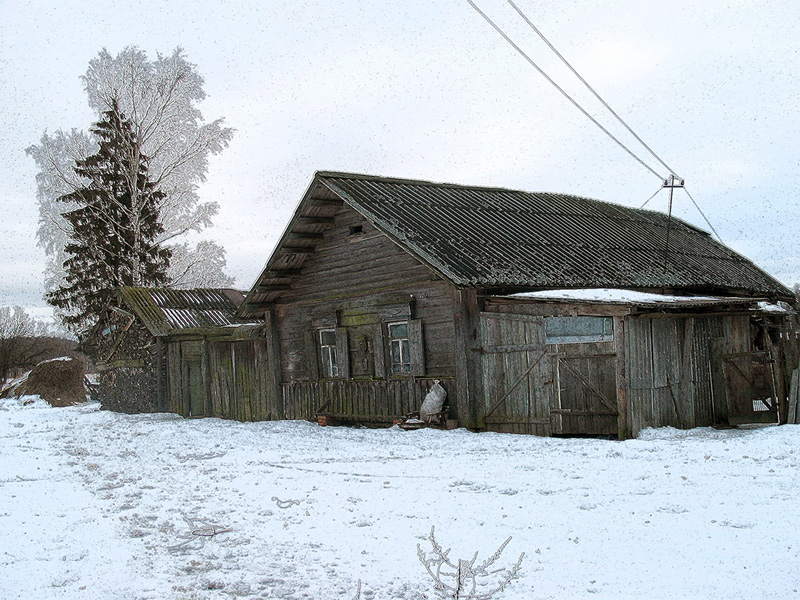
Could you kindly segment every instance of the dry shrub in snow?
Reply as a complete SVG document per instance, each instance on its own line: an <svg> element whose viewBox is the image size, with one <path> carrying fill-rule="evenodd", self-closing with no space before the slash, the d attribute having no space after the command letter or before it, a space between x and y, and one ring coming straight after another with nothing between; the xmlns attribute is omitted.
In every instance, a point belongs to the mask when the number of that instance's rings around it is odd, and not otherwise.
<svg viewBox="0 0 800 600"><path fill-rule="evenodd" d="M449 558L450 549L444 550L435 538L435 528L432 527L428 539L433 549L428 554L417 544L418 558L434 582L434 593L439 600L489 600L515 579L519 579L524 553L521 553L515 564L509 568L491 569L497 561L512 538L508 537L488 559L476 565L478 552L474 554L470 560L460 559L454 561ZM352 600L361 600L361 580L359 579L356 594ZM428 596L420 595L421 599L426 600ZM497 579L492 581L493 575Z"/></svg>
<svg viewBox="0 0 800 600"><path fill-rule="evenodd" d="M477 551L470 560L460 559L454 561L449 558L450 549L444 550L436 540L434 534L433 526L428 538L433 550L426 554L418 544L418 558L434 581L434 588L436 596L441 599L464 600L488 600L496 593L502 591L512 580L517 579L525 553L521 553L516 563L510 568L490 570L512 538L508 537L491 557L476 565L478 555ZM490 582L491 576L498 576L495 583Z"/></svg>

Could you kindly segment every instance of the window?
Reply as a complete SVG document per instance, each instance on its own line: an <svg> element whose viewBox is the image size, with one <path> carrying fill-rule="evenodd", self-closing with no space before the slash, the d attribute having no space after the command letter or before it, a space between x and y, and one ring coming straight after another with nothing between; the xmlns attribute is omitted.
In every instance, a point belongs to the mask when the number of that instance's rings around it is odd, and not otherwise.
<svg viewBox="0 0 800 600"><path fill-rule="evenodd" d="M326 378L331 378L338 377L339 371L337 363L336 346L336 329L324 329L319 331L319 337L320 359L322 367L322 376Z"/></svg>
<svg viewBox="0 0 800 600"><path fill-rule="evenodd" d="M388 323L389 347L391 359L391 367L392 373L399 374L411 373L411 363L408 322Z"/></svg>
<svg viewBox="0 0 800 600"><path fill-rule="evenodd" d="M546 344L562 344L613 341L613 321L611 317L599 317L575 316L573 317L547 317L546 322Z"/></svg>

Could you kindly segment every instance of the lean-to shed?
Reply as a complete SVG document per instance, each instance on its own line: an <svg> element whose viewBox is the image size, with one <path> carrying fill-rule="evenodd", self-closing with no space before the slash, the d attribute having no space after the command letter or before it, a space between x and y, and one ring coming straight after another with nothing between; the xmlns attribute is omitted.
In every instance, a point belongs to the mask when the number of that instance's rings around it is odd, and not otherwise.
<svg viewBox="0 0 800 600"><path fill-rule="evenodd" d="M759 302L793 301L792 292L746 259L693 226L663 214L565 194L538 193L329 172L317 172L272 254L239 310L240 317L263 318L276 368L268 402L285 418L327 418L345 422L388 423L418 408L428 388L437 378L447 390L451 417L467 427L541 434L632 435L643 427L669 424L682 427L761 417L745 407L755 399L772 408L781 400L782 344L788 341L790 312L767 312ZM518 295L547 289L631 289L670 297L669 301L592 301ZM760 390L749 399L730 397L744 379ZM765 382L771 382L771 401L764 396Z"/></svg>
<svg viewBox="0 0 800 600"><path fill-rule="evenodd" d="M269 371L262 363L265 344L262 324L236 319L236 312L245 296L242 292L230 289L177 289L124 287L119 290L117 303L107 308L83 345L95 359L100 375L99 398L104 407L124 412L145 412L165 410L188 416L217 416L245 419L266 418L270 415L261 411L259 378L256 374Z"/></svg>

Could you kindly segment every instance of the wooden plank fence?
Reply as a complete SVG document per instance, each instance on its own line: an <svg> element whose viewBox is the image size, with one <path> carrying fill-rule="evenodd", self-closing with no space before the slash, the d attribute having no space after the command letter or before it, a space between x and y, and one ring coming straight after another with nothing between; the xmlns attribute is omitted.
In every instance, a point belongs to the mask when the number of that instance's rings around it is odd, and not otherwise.
<svg viewBox="0 0 800 600"><path fill-rule="evenodd" d="M418 410L435 379L403 378L384 380L337 380L294 382L281 385L284 410L282 418L315 420L318 415L325 415L344 421L391 424L393 420ZM440 383L448 393L448 397L452 398L455 393L453 379L441 379Z"/></svg>

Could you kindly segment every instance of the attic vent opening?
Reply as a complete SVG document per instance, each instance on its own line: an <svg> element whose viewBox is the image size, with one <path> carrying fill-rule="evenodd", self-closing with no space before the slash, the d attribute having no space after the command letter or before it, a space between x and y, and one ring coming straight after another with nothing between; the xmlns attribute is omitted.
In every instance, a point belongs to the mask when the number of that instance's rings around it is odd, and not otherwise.
<svg viewBox="0 0 800 600"><path fill-rule="evenodd" d="M355 235L359 234L363 232L363 225L353 225L349 227L349 235Z"/></svg>

